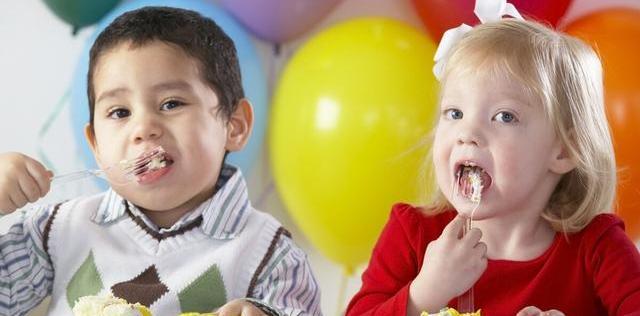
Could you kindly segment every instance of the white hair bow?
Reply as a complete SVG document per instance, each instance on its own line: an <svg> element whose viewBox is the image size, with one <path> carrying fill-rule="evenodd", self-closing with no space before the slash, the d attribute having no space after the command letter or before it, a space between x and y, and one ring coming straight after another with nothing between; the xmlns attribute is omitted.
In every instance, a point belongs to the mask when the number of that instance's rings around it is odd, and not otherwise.
<svg viewBox="0 0 640 316"><path fill-rule="evenodd" d="M435 77L440 81L443 74L445 66L449 56L449 52L464 35L473 28L463 22L460 26L447 30L443 35L434 57L435 64L433 70ZM481 23L492 22L500 20L504 15L508 15L517 19L524 20L513 4L505 2L507 0L476 0L474 12L479 19Z"/></svg>

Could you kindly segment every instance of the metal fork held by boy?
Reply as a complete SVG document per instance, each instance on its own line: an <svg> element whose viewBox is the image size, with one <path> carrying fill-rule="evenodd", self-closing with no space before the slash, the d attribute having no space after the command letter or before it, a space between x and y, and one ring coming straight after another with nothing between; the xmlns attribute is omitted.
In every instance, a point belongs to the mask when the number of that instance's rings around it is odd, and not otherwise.
<svg viewBox="0 0 640 316"><path fill-rule="evenodd" d="M145 172L148 168L150 163L156 160L162 159L165 152L161 146L158 146L148 151L143 153L137 157L132 159L126 159L102 169L89 169L67 173L55 176L52 179L52 186L59 186L67 183L92 177L107 179L107 173L112 180L122 184L124 184L135 179L139 175Z"/></svg>

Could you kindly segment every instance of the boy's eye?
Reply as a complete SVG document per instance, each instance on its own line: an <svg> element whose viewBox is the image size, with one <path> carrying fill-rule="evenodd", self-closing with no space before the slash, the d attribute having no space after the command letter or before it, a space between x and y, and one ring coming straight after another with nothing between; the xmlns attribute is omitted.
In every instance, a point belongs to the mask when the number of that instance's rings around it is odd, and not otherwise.
<svg viewBox="0 0 640 316"><path fill-rule="evenodd" d="M116 119L120 119L126 117L130 115L130 111L125 109L114 109L110 111L109 111L107 115L110 118Z"/></svg>
<svg viewBox="0 0 640 316"><path fill-rule="evenodd" d="M171 100L166 102L161 105L161 110L170 110L178 107L184 104L184 103L175 100Z"/></svg>
<svg viewBox="0 0 640 316"><path fill-rule="evenodd" d="M444 113L447 118L455 120L458 120L463 118L463 112L457 109L446 109Z"/></svg>
<svg viewBox="0 0 640 316"><path fill-rule="evenodd" d="M501 111L494 116L494 120L505 123L514 123L518 122L518 121L514 114L506 111Z"/></svg>

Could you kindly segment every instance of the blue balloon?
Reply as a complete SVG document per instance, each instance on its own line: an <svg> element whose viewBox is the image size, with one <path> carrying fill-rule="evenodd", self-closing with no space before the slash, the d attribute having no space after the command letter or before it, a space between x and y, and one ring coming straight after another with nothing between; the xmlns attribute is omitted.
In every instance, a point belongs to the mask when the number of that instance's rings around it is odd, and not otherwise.
<svg viewBox="0 0 640 316"><path fill-rule="evenodd" d="M71 90L71 112L74 134L80 151L78 154L88 168L96 168L96 163L84 136L84 128L89 120L89 116L87 92L87 78L89 59L89 51L98 34L122 13L146 6L165 6L182 8L192 10L212 19L229 35L234 42L237 50L241 69L242 81L246 97L251 101L254 111L254 125L251 137L242 151L231 153L226 161L239 167L245 175L249 173L252 165L260 154L266 129L268 97L266 80L258 53L248 34L238 22L228 13L213 3L200 0L134 0L122 3L107 15L97 24L96 31L89 39L81 55L74 74Z"/></svg>

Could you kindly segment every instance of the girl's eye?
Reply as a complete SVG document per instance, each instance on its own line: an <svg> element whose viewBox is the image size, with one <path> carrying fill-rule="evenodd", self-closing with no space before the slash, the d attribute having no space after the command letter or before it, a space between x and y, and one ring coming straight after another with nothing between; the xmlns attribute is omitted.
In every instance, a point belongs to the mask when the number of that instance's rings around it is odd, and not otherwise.
<svg viewBox="0 0 640 316"><path fill-rule="evenodd" d="M463 118L463 112L457 109L447 109L444 114L447 118L455 120L458 120Z"/></svg>
<svg viewBox="0 0 640 316"><path fill-rule="evenodd" d="M514 114L506 111L503 111L498 113L494 116L494 120L505 123L514 123L518 122L518 121Z"/></svg>
<svg viewBox="0 0 640 316"><path fill-rule="evenodd" d="M166 102L161 105L161 110L170 110L178 107L185 104L179 101L172 100Z"/></svg>
<svg viewBox="0 0 640 316"><path fill-rule="evenodd" d="M121 119L126 117L130 115L130 111L125 109L112 109L114 110L110 110L107 115L110 118L117 119Z"/></svg>

